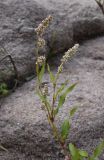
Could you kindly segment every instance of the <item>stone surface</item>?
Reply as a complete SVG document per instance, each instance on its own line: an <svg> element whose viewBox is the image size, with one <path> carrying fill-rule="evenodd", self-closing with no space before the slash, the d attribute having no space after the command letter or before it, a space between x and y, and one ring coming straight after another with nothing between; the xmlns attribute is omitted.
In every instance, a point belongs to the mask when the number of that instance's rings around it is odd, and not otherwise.
<svg viewBox="0 0 104 160"><path fill-rule="evenodd" d="M50 14L54 17L53 22L47 32L45 37L47 41L46 47L42 53L50 56L54 53L61 53L65 50L72 46L72 44L79 41L90 37L99 35L104 33L104 19L100 10L94 0L79 0L81 1L75 0L70 0L70 2L67 0L40 0L42 1L36 0L0 0L0 46L1 50L4 46L8 53L0 52L0 59L2 59L5 55L10 54L15 62L17 68L19 73L22 77L22 78L26 77L30 75L34 72L35 50L36 34L35 36L34 29L43 19ZM2 80L12 76L14 79L14 72L13 67L11 63L7 57L4 61L0 62L0 79Z"/></svg>
<svg viewBox="0 0 104 160"><path fill-rule="evenodd" d="M81 148L86 149L90 154L94 147L99 143L101 138L104 138L104 51L104 37L100 37L84 42L80 45L79 51L75 57L69 62L65 66L65 68L59 80L58 85L60 85L64 80L69 79L70 83L79 82L75 90L70 94L64 107L61 109L56 121L60 129L60 123L68 116L68 112L70 108L74 105L79 105L78 110L73 118L72 123L72 127L71 132L69 138L69 142L71 141ZM42 111L39 100L35 92L36 79L24 84L21 88L19 88L7 98L1 100L0 115L0 143L9 150L7 152L0 150L0 160L34 160L32 159L41 160L59 160L63 159L58 146L54 143L49 126L47 123L44 112ZM49 83L48 75L46 72L44 79L45 82L47 82L51 93L52 93L52 89ZM57 67L59 60L59 55L54 62ZM56 68L52 71L56 74ZM104 160L103 154L100 160Z"/></svg>

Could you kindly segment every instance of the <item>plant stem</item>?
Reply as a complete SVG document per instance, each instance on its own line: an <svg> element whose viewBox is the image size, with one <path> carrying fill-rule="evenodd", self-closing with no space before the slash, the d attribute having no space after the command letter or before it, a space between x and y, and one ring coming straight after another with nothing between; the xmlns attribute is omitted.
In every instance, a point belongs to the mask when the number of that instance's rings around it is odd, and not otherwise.
<svg viewBox="0 0 104 160"><path fill-rule="evenodd" d="M39 90L42 96L44 96L42 92L40 79L39 78L39 66L37 62L36 67L36 71L38 79L37 82L37 90ZM45 104L46 109L48 113L48 115L51 119L51 115L49 107L47 101L46 97L43 103Z"/></svg>
<svg viewBox="0 0 104 160"><path fill-rule="evenodd" d="M52 129L53 133L54 136L56 140L57 140L61 147L64 152L64 155L68 157L69 159L67 160L71 160L70 156L67 150L67 148L64 141L63 144L60 137L60 134L56 126L51 119L48 119L48 121Z"/></svg>
<svg viewBox="0 0 104 160"><path fill-rule="evenodd" d="M13 66L14 71L17 79L19 79L19 76L17 68L13 59L9 53L8 55L7 55L0 60L0 62L1 62L8 57L9 58L11 63Z"/></svg>
<svg viewBox="0 0 104 160"><path fill-rule="evenodd" d="M103 1L103 5L99 2L96 0L95 0L98 5L100 8L103 14L104 14L104 3Z"/></svg>
<svg viewBox="0 0 104 160"><path fill-rule="evenodd" d="M55 119L54 114L55 100L56 100L55 95L56 87L56 83L53 83L53 92L52 105L52 110L51 114L52 118L52 121L54 121L54 117Z"/></svg>

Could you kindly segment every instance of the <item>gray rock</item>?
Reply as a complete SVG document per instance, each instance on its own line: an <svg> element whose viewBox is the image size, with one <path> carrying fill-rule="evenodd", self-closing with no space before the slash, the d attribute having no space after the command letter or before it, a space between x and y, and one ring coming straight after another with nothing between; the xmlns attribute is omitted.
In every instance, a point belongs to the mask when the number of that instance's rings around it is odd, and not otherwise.
<svg viewBox="0 0 104 160"><path fill-rule="evenodd" d="M70 109L74 104L79 106L78 110L72 120L72 126L68 142L73 142L79 147L85 149L90 153L92 153L93 148L99 144L101 138L104 139L104 63L103 59L104 53L103 54L104 49L103 41L104 43L104 37L91 40L89 40L81 45L79 51L72 61L67 63L63 72L58 82L59 86L64 80L69 79L70 83L79 82L75 89L69 96L64 106L60 111L56 120L57 125L60 130L60 124L68 115ZM60 149L58 145L54 142L51 130L46 120L46 116L41 108L40 102L36 93L35 87L36 85L36 78L16 90L13 94L3 100L0 109L0 143L9 151L7 152L0 150L0 160L35 160L59 160L63 159L62 153L60 153ZM50 92L52 94L52 88L49 83L49 78L47 72L44 77L44 81L48 84ZM95 59L95 54L99 54L100 58ZM99 159L104 160L104 155ZM56 69L52 72L56 73Z"/></svg>
<svg viewBox="0 0 104 160"><path fill-rule="evenodd" d="M34 62L36 58L35 53L35 49L36 35L34 32L34 28L38 26L41 21L50 14L54 17L53 23L48 30L45 37L47 42L46 48L42 52L42 54L49 55L50 57L54 54L61 53L65 50L72 46L73 43L78 42L83 39L89 38L90 37L99 35L104 33L104 19L101 12L96 3L92 0L87 1L87 0L80 1L76 0L72 1L64 0L44 0L40 1L36 0L6 0L4 1L0 0L0 48L5 48L8 53L4 53L0 52L0 59L9 53L11 55L14 61L18 71L19 75L23 79L28 76L34 73ZM15 79L15 73L12 65L10 61L6 57L5 61L0 62L0 82L11 77Z"/></svg>

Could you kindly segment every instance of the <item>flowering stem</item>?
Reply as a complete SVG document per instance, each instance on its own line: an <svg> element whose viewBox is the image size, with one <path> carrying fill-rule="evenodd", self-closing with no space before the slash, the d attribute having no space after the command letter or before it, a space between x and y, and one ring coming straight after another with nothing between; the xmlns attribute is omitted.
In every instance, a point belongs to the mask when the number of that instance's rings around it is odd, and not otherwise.
<svg viewBox="0 0 104 160"><path fill-rule="evenodd" d="M54 114L55 101L56 100L55 95L56 87L56 83L53 83L53 94L52 107L52 112L51 113L52 117L52 121L54 121L54 117L55 119Z"/></svg>
<svg viewBox="0 0 104 160"><path fill-rule="evenodd" d="M52 128L55 139L59 141L60 139L58 130L56 126L52 121L50 118L48 120L51 127Z"/></svg>

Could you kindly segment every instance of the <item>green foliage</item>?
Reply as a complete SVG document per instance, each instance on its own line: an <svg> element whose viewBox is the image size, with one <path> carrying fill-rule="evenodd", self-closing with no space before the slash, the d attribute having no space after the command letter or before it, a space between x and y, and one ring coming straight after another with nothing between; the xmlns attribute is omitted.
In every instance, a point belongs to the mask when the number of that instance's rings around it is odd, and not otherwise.
<svg viewBox="0 0 104 160"><path fill-rule="evenodd" d="M76 83L68 87L65 91L59 98L58 108L60 108L64 103L68 93L69 93L75 88L76 84Z"/></svg>
<svg viewBox="0 0 104 160"><path fill-rule="evenodd" d="M76 147L71 143L69 145L69 150L71 155L71 159L74 160L86 160L84 159L89 160L98 160L98 158L101 154L104 149L104 141L102 141L95 149L93 152L94 153L90 156L86 151L79 149Z"/></svg>
<svg viewBox="0 0 104 160"><path fill-rule="evenodd" d="M50 77L50 82L54 84L55 78L55 77L51 71L50 68L50 67L47 63L47 69L49 73Z"/></svg>
<svg viewBox="0 0 104 160"><path fill-rule="evenodd" d="M92 155L89 159L90 160L97 160L98 158L101 154L104 149L104 141L102 141L95 149Z"/></svg>
<svg viewBox="0 0 104 160"><path fill-rule="evenodd" d="M79 156L77 148L71 143L69 145L69 149L71 156L72 160L79 160Z"/></svg>
<svg viewBox="0 0 104 160"><path fill-rule="evenodd" d="M45 64L43 64L39 72L39 67L40 66L36 65L36 69L38 77L38 79L40 82L41 84L42 80L45 70Z"/></svg>
<svg viewBox="0 0 104 160"><path fill-rule="evenodd" d="M74 116L75 113L77 109L77 107L74 107L70 110L69 115L70 117Z"/></svg>
<svg viewBox="0 0 104 160"><path fill-rule="evenodd" d="M86 151L82 150L79 149L79 155L82 157L88 157L88 153Z"/></svg>
<svg viewBox="0 0 104 160"><path fill-rule="evenodd" d="M65 120L64 121L61 128L61 136L62 140L66 140L68 135L69 135L69 131L71 126L70 125L69 119L68 121L67 119Z"/></svg>
<svg viewBox="0 0 104 160"><path fill-rule="evenodd" d="M0 86L0 94L1 96L5 96L9 93L7 85L5 83L1 83Z"/></svg>
<svg viewBox="0 0 104 160"><path fill-rule="evenodd" d="M83 159L88 158L88 153L86 151L79 149L77 149L71 142L69 145L69 152L70 150L72 160L85 160Z"/></svg>
<svg viewBox="0 0 104 160"><path fill-rule="evenodd" d="M68 80L67 80L62 84L61 85L58 89L56 93L56 98L60 93L61 95L61 93L65 88L68 82Z"/></svg>
<svg viewBox="0 0 104 160"><path fill-rule="evenodd" d="M94 151L92 155L90 157L87 152L81 149L77 148L74 144L70 143L71 144L67 145L67 138L69 134L71 126L71 119L74 115L77 109L77 108L75 105L69 112L69 118L64 120L59 129L55 120L56 117L59 112L60 108L62 108L69 93L71 93L76 86L77 84L76 82L68 87L69 80L67 80L62 84L59 86L58 87L57 82L59 79L60 73L61 73L63 69L64 63L66 63L71 56L74 55L78 48L78 44L75 45L75 46L68 50L62 58L61 60L61 64L59 65L57 73L54 75L51 70L49 65L47 63L47 70L49 74L50 81L51 85L52 83L53 91L50 96L51 97L51 101L49 97L48 98L49 89L47 84L46 84L42 87L43 78L45 71L45 60L44 62L45 57L43 56L38 57L38 51L37 54L36 70L37 76L37 84L38 88L37 89L37 93L42 103L42 107L46 114L47 119L51 128L55 139L57 140L65 154L65 157L67 157L67 160L97 160L99 156L102 152L104 148L104 142L100 143ZM36 30L38 38L38 43L40 39L44 32L43 28L45 28L46 29L48 25L44 25L50 22L51 16L47 17L42 23ZM45 44L41 43L41 47L45 46L43 45ZM38 47L37 52L39 49L39 44ZM43 38L42 41L44 40ZM41 65L41 70L40 68Z"/></svg>

